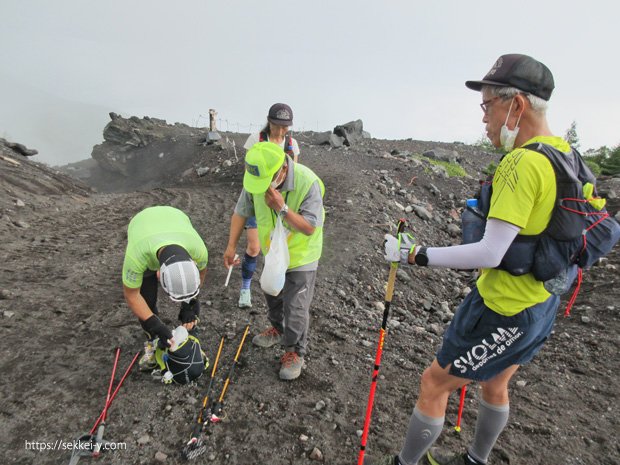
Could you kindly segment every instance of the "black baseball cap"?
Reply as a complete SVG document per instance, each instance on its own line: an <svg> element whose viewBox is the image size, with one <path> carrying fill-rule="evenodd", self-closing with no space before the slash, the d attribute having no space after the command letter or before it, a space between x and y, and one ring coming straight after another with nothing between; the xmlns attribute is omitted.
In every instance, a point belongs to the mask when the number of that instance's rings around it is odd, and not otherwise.
<svg viewBox="0 0 620 465"><path fill-rule="evenodd" d="M502 86L514 87L526 93L534 95L548 101L554 88L554 80L551 71L542 63L529 56L521 54L507 54L499 57L489 72L485 75L483 79L478 81L466 81L466 86L471 89L476 91L480 91L483 85Z"/></svg>
<svg viewBox="0 0 620 465"><path fill-rule="evenodd" d="M274 124L281 126L292 126L293 122L293 114L292 110L289 105L282 103L277 103L272 105L270 109L267 117L268 121Z"/></svg>

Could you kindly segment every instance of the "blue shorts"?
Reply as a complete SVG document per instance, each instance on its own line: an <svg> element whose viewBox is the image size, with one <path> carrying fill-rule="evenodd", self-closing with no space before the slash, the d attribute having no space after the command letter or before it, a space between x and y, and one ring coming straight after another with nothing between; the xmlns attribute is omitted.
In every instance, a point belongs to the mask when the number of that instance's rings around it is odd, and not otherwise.
<svg viewBox="0 0 620 465"><path fill-rule="evenodd" d="M560 300L558 296L553 295L543 302L510 317L500 315L486 306L475 286L458 308L453 319L443 337L443 343L437 354L438 363L443 368L451 364L449 373L455 376L477 381L486 381L513 365L522 365L529 362L542 347L552 330Z"/></svg>
<svg viewBox="0 0 620 465"><path fill-rule="evenodd" d="M256 217L254 216L246 218L245 229L256 229L257 227Z"/></svg>

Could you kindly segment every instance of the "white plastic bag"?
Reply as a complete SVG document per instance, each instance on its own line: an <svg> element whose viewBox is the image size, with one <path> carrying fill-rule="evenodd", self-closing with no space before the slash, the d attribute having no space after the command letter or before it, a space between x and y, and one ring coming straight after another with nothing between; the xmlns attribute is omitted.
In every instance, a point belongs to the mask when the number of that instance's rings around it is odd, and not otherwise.
<svg viewBox="0 0 620 465"><path fill-rule="evenodd" d="M260 284L263 291L269 295L276 296L280 293L284 286L285 282L285 277L290 261L290 257L287 242L288 231L283 225L281 218L278 216L276 224L272 234L271 244L268 252L265 257L264 267L260 279Z"/></svg>

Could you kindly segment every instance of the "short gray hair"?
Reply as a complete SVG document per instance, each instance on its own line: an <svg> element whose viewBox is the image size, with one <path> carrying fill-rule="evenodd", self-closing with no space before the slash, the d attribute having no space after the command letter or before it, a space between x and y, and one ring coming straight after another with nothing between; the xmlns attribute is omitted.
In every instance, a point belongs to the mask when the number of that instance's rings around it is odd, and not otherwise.
<svg viewBox="0 0 620 465"><path fill-rule="evenodd" d="M525 95L529 101L533 111L537 113L545 114L549 103L543 99L534 95L526 93L514 87L505 87L489 85L483 85L481 91L488 91L493 96L499 97L503 100L511 99L512 98L519 94Z"/></svg>

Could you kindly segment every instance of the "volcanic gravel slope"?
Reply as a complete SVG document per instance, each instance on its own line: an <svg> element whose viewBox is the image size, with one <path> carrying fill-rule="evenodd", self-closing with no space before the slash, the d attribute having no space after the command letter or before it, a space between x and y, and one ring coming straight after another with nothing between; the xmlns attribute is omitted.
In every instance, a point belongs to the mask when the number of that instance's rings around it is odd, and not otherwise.
<svg viewBox="0 0 620 465"><path fill-rule="evenodd" d="M252 284L254 308L250 312L236 308L241 273L236 268L228 288L222 287L227 273L220 259L227 241L229 218L241 188L242 162L200 178L171 162L166 181L156 188L120 194L93 194L64 178L64 193L49 194L31 181L47 168L23 159L18 167L0 158L4 199L0 213L0 333L4 349L0 365L0 456L3 464L68 464L70 452L29 450L26 441L48 442L71 441L90 429L104 402L115 346L122 347L120 373L143 342L140 327L124 303L120 277L128 221L147 205L172 205L185 211L206 242L210 255L208 282L202 293L201 341L212 361L221 336L226 336L213 394L218 396L246 324L252 327L226 396L224 421L209 427L207 453L194 463L283 465L315 463L309 455L317 447L326 464L356 464L378 333L388 269L381 255L383 236L403 213L396 204L424 206L432 218L427 221L408 213L412 233L425 245L448 245L459 241L448 233L450 224L458 224L458 212L493 157L468 146L404 141L367 140L355 148L334 150L307 145L301 135L302 162L313 168L326 184L325 241L312 310L310 349L302 376L292 383L278 380L280 348L260 349L251 345L251 337L266 327L265 305L256 278ZM583 287L569 319L559 314L554 333L538 357L516 374L511 385L511 417L491 456L489 464L618 464L620 453L617 441L620 369L618 355L618 248L603 263L586 273ZM368 444L368 456L399 451L418 391L418 381L440 343L442 331L472 280L471 272L411 267L398 272ZM183 463L179 452L188 438L208 382L210 371L193 386L165 386L136 370L130 375L109 412L105 438L126 444L126 450L106 453L101 464L150 464L166 453L165 464ZM419 152L440 145L460 151L469 178L444 178L432 172L430 165L387 154L393 150ZM474 384L468 391L461 434L454 432L458 397L451 397L444 430L438 445L461 451L473 436L478 389ZM162 295L159 310L165 323L176 327L177 308Z"/></svg>

